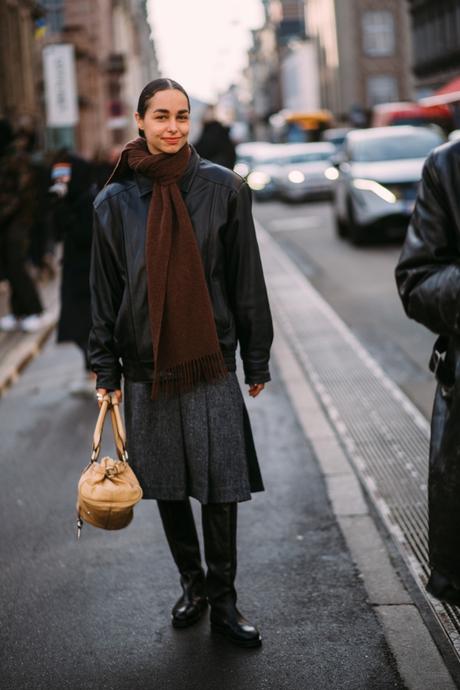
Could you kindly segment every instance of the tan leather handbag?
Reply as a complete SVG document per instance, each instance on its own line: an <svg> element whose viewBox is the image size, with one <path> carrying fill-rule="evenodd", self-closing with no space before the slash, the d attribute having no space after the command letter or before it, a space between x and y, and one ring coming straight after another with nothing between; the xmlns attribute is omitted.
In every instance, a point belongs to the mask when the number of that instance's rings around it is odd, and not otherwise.
<svg viewBox="0 0 460 690"><path fill-rule="evenodd" d="M125 434L117 400L108 394L103 399L95 429L90 463L83 471L78 484L77 511L78 515L77 524L77 538L79 538L84 521L94 526L108 530L115 530L124 528L130 523L133 517L133 508L142 497L142 490L136 477L128 462L128 456L125 446ZM118 460L107 457L98 462L100 452L102 433L106 416L109 409L113 430Z"/></svg>

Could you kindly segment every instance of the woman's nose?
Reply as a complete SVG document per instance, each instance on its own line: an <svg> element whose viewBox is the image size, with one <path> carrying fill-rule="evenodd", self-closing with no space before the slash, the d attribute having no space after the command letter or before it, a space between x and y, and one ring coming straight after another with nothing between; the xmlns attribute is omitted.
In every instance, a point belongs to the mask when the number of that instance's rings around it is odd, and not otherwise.
<svg viewBox="0 0 460 690"><path fill-rule="evenodd" d="M175 119L170 119L168 125L168 130L172 132L178 131L177 130L177 124Z"/></svg>

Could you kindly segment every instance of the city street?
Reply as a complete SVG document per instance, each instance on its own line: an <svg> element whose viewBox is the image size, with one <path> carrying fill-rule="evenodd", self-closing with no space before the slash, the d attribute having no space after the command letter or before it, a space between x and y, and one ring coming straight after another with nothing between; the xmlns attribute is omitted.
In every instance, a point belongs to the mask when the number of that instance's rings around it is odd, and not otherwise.
<svg viewBox="0 0 460 690"><path fill-rule="evenodd" d="M400 253L401 244L375 243L357 248L336 236L335 230L332 203L285 204L277 202L255 203L255 215L276 241L290 256L326 300L347 324L387 373L402 389L426 417L430 417L435 386L433 377L427 368L435 336L422 326L407 319L397 293L394 278L394 269Z"/></svg>
<svg viewBox="0 0 460 690"><path fill-rule="evenodd" d="M460 359L456 348L460 213L456 184L460 151L460 0L182 0L96 0L92 2L0 0L0 299L0 690L453 690L460 687L460 610L455 555L457 462L456 414ZM163 527L156 500L141 500L127 529L108 531L76 520L79 480L90 462L99 399L126 385L126 403L119 406L128 430L127 451L145 495L171 499L190 494L203 554L201 500L233 502L261 486L253 446L232 369L236 349L239 382L245 399L265 489L239 505L236 537L234 507L205 509L207 590L202 589L196 546L191 547L186 520ZM394 278L409 217L415 228L406 238L398 280L406 307L437 334L406 317ZM106 422L100 457L127 458ZM236 540L238 609L257 629L247 627L233 607ZM121 466L116 466L104 475L119 483ZM188 397L165 401L161 396L185 391ZM394 239L369 235L384 227ZM216 530L216 515L232 515ZM148 399L148 382L153 376L155 395Z"/></svg>
<svg viewBox="0 0 460 690"><path fill-rule="evenodd" d="M92 425L96 416L95 402L70 398L66 388L80 363L78 352L50 344L0 403L1 462L4 491L1 507L2 536L1 549L0 633L2 689L84 689L105 690L145 688L165 689L296 689L345 688L352 690L403 688L386 640L330 509L320 472L296 420L275 368L273 382L259 399L249 402L267 490L240 508L240 608L260 625L264 638L263 649L254 652L235 649L224 640L211 638L207 620L188 630L174 631L169 623L169 611L179 592L178 578L163 537L155 505L146 501L136 508L135 522L121 533L109 533L84 526L80 543L75 540L74 501L79 474L87 461Z"/></svg>
<svg viewBox="0 0 460 690"><path fill-rule="evenodd" d="M57 346L52 339L0 401L1 462L4 491L0 516L2 520L0 614L2 688L61 689L210 688L288 690L358 690L400 688L452 690L459 665L426 603L387 538L376 530L375 515L338 440L346 444L346 434L333 429L317 398L319 387L313 389L298 353L311 340L310 357L318 359L313 343L319 342L322 353L337 347L333 320L325 331L327 312L285 254L275 246L279 242L346 321L387 371L419 401L427 400L432 383L423 373L423 346L411 357L409 343L416 337L393 295L392 268L399 248L379 245L358 251L335 239L328 204L285 207L278 204L256 205L256 216L271 235L260 234L261 247L275 319L276 336L272 368L273 380L259 399L247 401L267 490L240 507L238 591L241 610L259 624L265 641L261 650L247 652L210 635L207 619L189 630L173 630L168 614L179 592L178 578L165 542L154 503L145 501L137 507L133 525L117 534L84 527L80 543L75 542L75 493L79 475L87 460L96 410L94 401L69 396L69 387L81 367L80 354L71 346ZM368 431L379 427L389 407L385 402L381 411L370 409ZM358 393L348 386L345 405L359 411ZM411 426L395 405L391 408L410 438ZM337 343L347 368L349 341ZM376 478L383 500L387 500L383 478ZM426 461L424 445L419 454L423 474ZM386 436L385 449L391 452L393 441ZM104 450L113 454L108 435ZM365 440L370 458L373 441ZM430 635L437 637L441 655ZM418 464L410 476L417 478Z"/></svg>

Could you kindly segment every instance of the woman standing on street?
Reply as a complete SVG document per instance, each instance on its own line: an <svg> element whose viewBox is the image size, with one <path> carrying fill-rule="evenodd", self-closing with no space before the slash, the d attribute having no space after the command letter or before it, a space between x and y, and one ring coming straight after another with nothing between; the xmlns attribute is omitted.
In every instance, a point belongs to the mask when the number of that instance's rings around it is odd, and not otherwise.
<svg viewBox="0 0 460 690"><path fill-rule="evenodd" d="M91 284L93 326L90 337L90 362L97 375L98 394L114 391L121 400L120 379L124 377L127 442L130 460L142 486L145 498L156 499L169 545L181 577L183 593L171 612L174 627L185 627L197 622L210 602L212 628L241 646L259 646L261 634L237 611L235 592L237 504L263 488L247 413L235 373L235 353L238 342L250 395L256 398L270 379L268 364L272 335L272 323L252 217L250 192L242 179L232 172L202 159L188 143L190 103L184 88L167 78L148 83L141 93L136 116L140 137L126 145L108 185L96 198ZM202 521L207 575L203 570L195 524L189 500L190 495L202 503Z"/></svg>

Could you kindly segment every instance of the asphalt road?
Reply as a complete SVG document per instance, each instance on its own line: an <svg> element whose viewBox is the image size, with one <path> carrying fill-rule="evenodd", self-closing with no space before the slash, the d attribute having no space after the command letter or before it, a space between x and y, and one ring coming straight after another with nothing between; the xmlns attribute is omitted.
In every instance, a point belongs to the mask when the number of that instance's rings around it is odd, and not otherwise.
<svg viewBox="0 0 460 690"><path fill-rule="evenodd" d="M248 402L267 490L240 508L240 563L238 581L241 609L260 626L265 641L261 650L239 650L223 639L211 637L207 620L188 630L173 630L168 613L178 594L178 579L164 539L154 503L145 500L137 509L133 525L117 534L85 527L79 544L74 539L74 502L78 477L88 458L91 432L96 416L95 402L69 397L68 386L80 368L80 355L75 349L50 344L0 402L0 464L2 481L0 561L0 686L5 690L79 690L194 689L249 690L386 690L403 687L380 625L329 505L322 476L274 369L274 380L259 398Z"/></svg>
<svg viewBox="0 0 460 690"><path fill-rule="evenodd" d="M421 325L409 320L405 315L397 293L394 278L394 270L401 248L399 244L379 243L357 248L346 241L338 238L335 233L332 207L331 203L284 204L277 202L260 202L254 204L255 216L295 261L309 279L391 377L406 393L426 417L430 418L435 386L434 380L428 369L428 363L435 336Z"/></svg>

